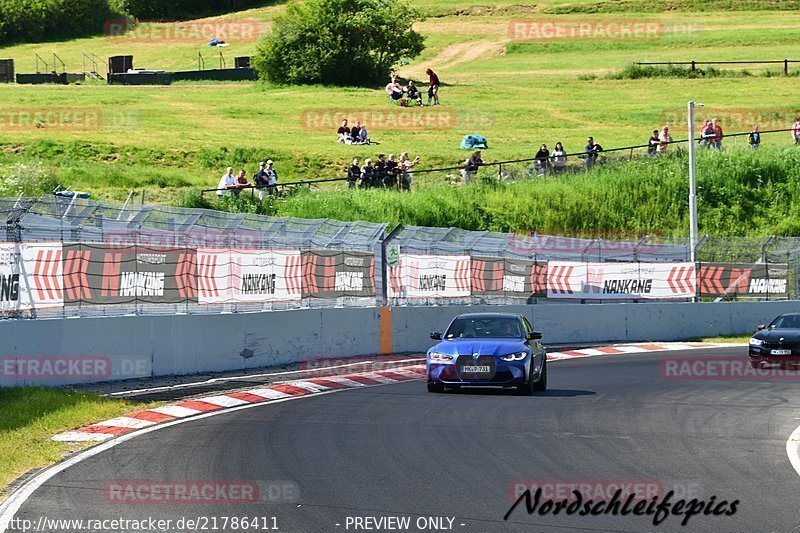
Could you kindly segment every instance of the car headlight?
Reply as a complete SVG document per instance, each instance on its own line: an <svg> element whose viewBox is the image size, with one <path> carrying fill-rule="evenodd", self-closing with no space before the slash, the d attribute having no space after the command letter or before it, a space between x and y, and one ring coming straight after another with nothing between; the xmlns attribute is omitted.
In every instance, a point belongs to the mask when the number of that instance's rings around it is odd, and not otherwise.
<svg viewBox="0 0 800 533"><path fill-rule="evenodd" d="M750 346L759 346L763 345L764 341L764 340L759 339L755 338L750 338L749 343Z"/></svg>
<svg viewBox="0 0 800 533"><path fill-rule="evenodd" d="M518 361L522 360L528 355L527 352L515 352L517 353L512 353L507 355L501 356L499 358L504 361Z"/></svg>
<svg viewBox="0 0 800 533"><path fill-rule="evenodd" d="M450 364L453 362L454 356L438 352L432 352L428 354L430 361L442 364Z"/></svg>

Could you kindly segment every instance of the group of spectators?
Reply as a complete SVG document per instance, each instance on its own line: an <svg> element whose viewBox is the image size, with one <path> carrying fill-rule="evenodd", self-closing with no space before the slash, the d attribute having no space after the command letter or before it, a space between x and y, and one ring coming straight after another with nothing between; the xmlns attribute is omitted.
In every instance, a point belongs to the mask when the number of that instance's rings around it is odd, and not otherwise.
<svg viewBox="0 0 800 533"><path fill-rule="evenodd" d="M390 103L406 107L412 102L416 102L420 107L424 107L421 90L415 85L414 80L409 80L405 87L397 81L397 77L393 74L390 81L385 88ZM427 105L440 105L439 96L439 91L440 81L437 74L431 69L427 67L426 72L429 78L429 85L427 93L428 98Z"/></svg>
<svg viewBox="0 0 800 533"><path fill-rule="evenodd" d="M228 167L225 174L221 178L217 188L217 195L221 197L224 196L238 196L242 189L247 188L255 188L258 192L259 198L262 199L269 195L277 194L277 185L278 177L272 160L268 160L259 164L259 170L253 177L253 183L248 181L246 172L243 168L234 176L234 167Z"/></svg>
<svg viewBox="0 0 800 533"><path fill-rule="evenodd" d="M389 154L387 159L386 154L379 154L374 162L371 158L366 158L363 165L358 157L354 158L352 163L347 170L347 180L349 188L379 188L394 189L399 188L405 191L411 191L413 175L411 171L420 161L420 156L415 157L412 161L407 152L403 152L397 160L394 154Z"/></svg>
<svg viewBox="0 0 800 533"><path fill-rule="evenodd" d="M343 119L342 123L337 130L337 141L346 144L352 144L367 145L371 143L366 125L357 120L354 125L350 127L347 119Z"/></svg>
<svg viewBox="0 0 800 533"><path fill-rule="evenodd" d="M548 149L547 144L542 144L534 157L534 164L533 171L536 175L555 174L562 173L567 167L568 159L568 155L561 142L557 142L552 152ZM597 161L600 153L604 148L592 138L588 136L582 157L585 159L585 166L587 170L593 168Z"/></svg>

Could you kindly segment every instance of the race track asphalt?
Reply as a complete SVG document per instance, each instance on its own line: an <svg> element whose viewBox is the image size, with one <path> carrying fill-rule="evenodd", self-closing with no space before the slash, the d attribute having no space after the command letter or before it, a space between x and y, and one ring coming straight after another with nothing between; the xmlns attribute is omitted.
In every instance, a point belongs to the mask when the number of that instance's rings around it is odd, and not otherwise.
<svg viewBox="0 0 800 533"><path fill-rule="evenodd" d="M800 479L786 456L786 439L800 423L800 379L675 380L665 377L663 360L694 362L709 357L746 359L746 347L714 349L611 356L552 362L549 367L549 391L532 397L519 397L507 391L454 391L433 395L418 381L334 393L244 409L168 427L133 438L61 472L38 489L17 513L17 519L168 519L217 517L217 531L235 531L230 522L222 529L223 517L274 517L282 533L361 531L437 531L431 527L416 528L419 517L452 517L452 531L473 532L598 531L796 532L800 523ZM651 516L528 514L523 503L504 521L517 483L562 488L578 480L595 493L620 482L676 491L672 500L739 501L734 516L695 515L682 527L682 516L668 516L656 527ZM259 502L221 502L212 504L114 503L108 484L127 480L260 482ZM354 529L355 517L410 517L409 529Z"/></svg>

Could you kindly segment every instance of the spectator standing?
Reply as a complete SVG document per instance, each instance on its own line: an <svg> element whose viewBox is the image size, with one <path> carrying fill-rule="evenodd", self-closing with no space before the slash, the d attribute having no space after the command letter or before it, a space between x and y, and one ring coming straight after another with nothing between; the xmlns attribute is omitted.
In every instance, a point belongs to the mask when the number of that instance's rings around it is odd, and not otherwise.
<svg viewBox="0 0 800 533"><path fill-rule="evenodd" d="M375 182L375 170L372 164L372 158L367 158L364 165L361 169L361 178L359 184L359 188L369 188L373 186Z"/></svg>
<svg viewBox="0 0 800 533"><path fill-rule="evenodd" d="M386 158L385 154L378 154L377 159L374 164L374 186L378 187L384 185L386 177Z"/></svg>
<svg viewBox="0 0 800 533"><path fill-rule="evenodd" d="M719 124L717 118L712 118L711 125L713 128L714 135L711 140L712 147L718 150L722 151L722 141L724 136L722 128Z"/></svg>
<svg viewBox="0 0 800 533"><path fill-rule="evenodd" d="M793 141L795 145L800 145L800 116L795 118L795 122L792 127L792 135Z"/></svg>
<svg viewBox="0 0 800 533"><path fill-rule="evenodd" d="M754 125L752 130L748 137L749 147L753 150L757 150L760 146L760 134L758 130L759 129L758 125Z"/></svg>
<svg viewBox="0 0 800 533"><path fill-rule="evenodd" d="M277 171L273 168L274 162L271 160L267 160L267 167L265 171L267 175L268 181L268 194L272 195L277 193L277 186L278 176Z"/></svg>
<svg viewBox="0 0 800 533"><path fill-rule="evenodd" d="M269 184L269 178L266 172L266 162L261 162L259 165L259 170L255 176L254 180L254 184L258 190L259 199L263 199L268 193L267 188Z"/></svg>
<svg viewBox="0 0 800 533"><path fill-rule="evenodd" d="M386 175L384 181L384 186L388 188L397 188L397 180L399 168L398 163L395 159L395 154L390 154L386 163Z"/></svg>
<svg viewBox="0 0 800 533"><path fill-rule="evenodd" d="M418 155L414 160L410 160L408 152L403 152L400 157L399 165L402 172L400 182L401 190L408 191L410 192L412 183L413 176L411 169L420 162L420 157Z"/></svg>
<svg viewBox="0 0 800 533"><path fill-rule="evenodd" d="M351 166L347 170L347 178L348 188L355 188L361 175L360 161L361 160L357 157L353 159Z"/></svg>
<svg viewBox="0 0 800 533"><path fill-rule="evenodd" d="M236 180L235 187L233 191L233 194L238 197L242 189L251 186L247 179L245 170L241 169L237 175Z"/></svg>
<svg viewBox="0 0 800 533"><path fill-rule="evenodd" d="M648 145L647 152L648 157L653 157L657 152L657 148L660 142L658 130L653 130L652 134L648 141Z"/></svg>
<svg viewBox="0 0 800 533"><path fill-rule="evenodd" d="M338 141L342 143L347 143L350 139L350 134L351 130L348 126L348 122L346 118L342 122L341 126L337 129Z"/></svg>
<svg viewBox="0 0 800 533"><path fill-rule="evenodd" d="M599 152L603 151L603 147L594 141L593 137L588 137L587 142L585 149L586 165L586 169L588 170L592 169L596 162L598 157Z"/></svg>
<svg viewBox="0 0 800 533"><path fill-rule="evenodd" d="M438 92L439 94L440 81L438 75L431 69L427 67L426 73L429 77L428 101L428 105L431 105L431 100L433 100L433 105L440 105L439 97Z"/></svg>
<svg viewBox="0 0 800 533"><path fill-rule="evenodd" d="M465 168L461 172L465 184L468 184L475 178L480 167L486 165L488 162L483 161L481 151L475 151L469 159L466 160Z"/></svg>
<svg viewBox="0 0 800 533"><path fill-rule="evenodd" d="M534 160L534 167L536 171L537 175L545 175L549 170L550 157L550 153L546 145L547 144L542 144L536 154Z"/></svg>
<svg viewBox="0 0 800 533"><path fill-rule="evenodd" d="M567 155L565 151L561 142L557 142L554 149L552 153L552 162L554 171L557 175L562 172L566 169L567 163Z"/></svg>
<svg viewBox="0 0 800 533"><path fill-rule="evenodd" d="M712 145L712 140L714 136L714 127L710 120L705 119L701 128L701 138L700 143L701 147L706 148L710 148Z"/></svg>
<svg viewBox="0 0 800 533"><path fill-rule="evenodd" d="M226 172L221 178L218 185L217 190L217 194L219 197L224 196L231 196L231 190L236 188L236 179L233 173L233 167L228 167Z"/></svg>
<svg viewBox="0 0 800 533"><path fill-rule="evenodd" d="M659 136L659 143L657 147L657 154L664 154L668 151L669 144L673 142L673 140L669 133L668 126L664 125L662 128L661 134Z"/></svg>

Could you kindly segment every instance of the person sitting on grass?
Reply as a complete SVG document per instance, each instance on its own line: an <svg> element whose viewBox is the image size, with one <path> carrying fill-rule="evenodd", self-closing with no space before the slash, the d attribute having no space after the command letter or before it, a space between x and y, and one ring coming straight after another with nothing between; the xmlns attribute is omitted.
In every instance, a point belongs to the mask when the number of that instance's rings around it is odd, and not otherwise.
<svg viewBox="0 0 800 533"><path fill-rule="evenodd" d="M403 98L403 88L401 84L397 81L395 76L392 76L390 83L387 84L385 88L386 92L390 99L390 103L394 104Z"/></svg>
<svg viewBox="0 0 800 533"><path fill-rule="evenodd" d="M354 125L350 131L350 139L352 144L359 144L359 137L361 128L360 121L357 119Z"/></svg>
<svg viewBox="0 0 800 533"><path fill-rule="evenodd" d="M357 144L365 144L369 145L371 141L370 140L369 138L367 129L365 125L362 125L360 130L359 131L359 135Z"/></svg>
<svg viewBox="0 0 800 533"><path fill-rule="evenodd" d="M346 143L350 140L351 131L348 126L348 122L346 118L342 122L341 126L337 129L337 133L338 137L337 142Z"/></svg>
<svg viewBox="0 0 800 533"><path fill-rule="evenodd" d="M422 101L422 95L418 88L415 85L413 80L409 80L406 89L406 93L409 101L416 101L420 107L423 107L424 105Z"/></svg>

